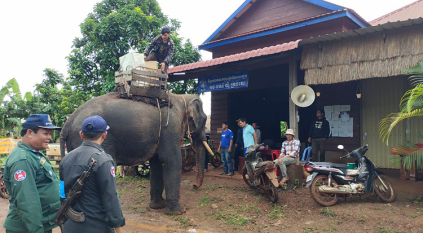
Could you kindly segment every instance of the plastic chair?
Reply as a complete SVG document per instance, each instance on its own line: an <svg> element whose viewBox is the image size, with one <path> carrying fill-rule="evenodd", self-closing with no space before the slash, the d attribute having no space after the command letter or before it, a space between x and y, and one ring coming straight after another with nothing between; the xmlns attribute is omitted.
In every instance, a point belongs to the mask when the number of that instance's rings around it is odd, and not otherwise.
<svg viewBox="0 0 423 233"><path fill-rule="evenodd" d="M309 162L310 158L310 155L312 150L312 146L307 147L305 150L304 150L302 158L300 162L300 163L304 163Z"/></svg>

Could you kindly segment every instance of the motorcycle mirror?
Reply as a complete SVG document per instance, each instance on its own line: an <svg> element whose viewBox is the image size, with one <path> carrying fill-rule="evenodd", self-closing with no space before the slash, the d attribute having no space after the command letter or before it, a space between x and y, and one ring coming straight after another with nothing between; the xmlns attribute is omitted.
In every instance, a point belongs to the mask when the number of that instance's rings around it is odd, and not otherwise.
<svg viewBox="0 0 423 233"><path fill-rule="evenodd" d="M345 149L344 148L344 146L342 145L338 145L337 148L341 150Z"/></svg>
<svg viewBox="0 0 423 233"><path fill-rule="evenodd" d="M367 137L367 133L364 133L363 138L364 141Z"/></svg>

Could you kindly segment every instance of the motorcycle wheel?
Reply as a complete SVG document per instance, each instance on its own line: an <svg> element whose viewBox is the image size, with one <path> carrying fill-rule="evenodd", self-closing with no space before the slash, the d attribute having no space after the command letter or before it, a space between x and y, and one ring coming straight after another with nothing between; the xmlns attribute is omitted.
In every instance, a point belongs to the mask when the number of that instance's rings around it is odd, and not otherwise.
<svg viewBox="0 0 423 233"><path fill-rule="evenodd" d="M319 186L324 185L328 185L328 176L326 175L317 175L313 181L310 187L310 192L313 199L319 204L323 206L331 206L337 203L338 199L338 195L336 194L320 193L319 190ZM331 182L333 186L337 184L335 180L331 178Z"/></svg>
<svg viewBox="0 0 423 233"><path fill-rule="evenodd" d="M391 202L395 201L396 197L395 191L392 186L387 180L386 177L379 175L379 178L375 176L373 178L373 183L375 192L378 197L385 202L391 203ZM383 182L386 186L386 187L382 184L381 180L383 180Z"/></svg>
<svg viewBox="0 0 423 233"><path fill-rule="evenodd" d="M146 178L149 177L150 173L150 167L149 163L145 163L147 164L138 165L140 166L135 166L135 172L138 176Z"/></svg>
<svg viewBox="0 0 423 233"><path fill-rule="evenodd" d="M190 149L183 149L182 152L182 169L184 172L188 172L192 170L192 169L195 164L195 162L192 157L191 152L194 152Z"/></svg>
<svg viewBox="0 0 423 233"><path fill-rule="evenodd" d="M221 154L219 152L215 152L215 155L213 156L211 156L211 161L210 161L214 168L216 168L220 167L222 163L221 158Z"/></svg>
<svg viewBox="0 0 423 233"><path fill-rule="evenodd" d="M277 188L273 185L269 178L265 175L262 175L262 178L264 179L260 179L261 184L264 188L267 196L270 200L273 203L277 203L278 199L278 192Z"/></svg>
<svg viewBox="0 0 423 233"><path fill-rule="evenodd" d="M242 175L244 182L251 188L255 189L256 187L252 185L252 184L249 179L248 179L246 175L248 174L247 169L248 168L244 167Z"/></svg>
<svg viewBox="0 0 423 233"><path fill-rule="evenodd" d="M8 192L5 184L4 181L3 177L1 177L0 180L0 197L5 199L9 199L10 196Z"/></svg>

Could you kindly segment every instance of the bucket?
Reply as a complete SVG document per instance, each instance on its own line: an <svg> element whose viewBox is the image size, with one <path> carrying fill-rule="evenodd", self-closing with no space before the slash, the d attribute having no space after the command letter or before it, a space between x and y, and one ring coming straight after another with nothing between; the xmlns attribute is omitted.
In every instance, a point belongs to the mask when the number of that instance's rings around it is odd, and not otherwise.
<svg viewBox="0 0 423 233"><path fill-rule="evenodd" d="M356 164L354 163L347 163L347 169L356 169Z"/></svg>

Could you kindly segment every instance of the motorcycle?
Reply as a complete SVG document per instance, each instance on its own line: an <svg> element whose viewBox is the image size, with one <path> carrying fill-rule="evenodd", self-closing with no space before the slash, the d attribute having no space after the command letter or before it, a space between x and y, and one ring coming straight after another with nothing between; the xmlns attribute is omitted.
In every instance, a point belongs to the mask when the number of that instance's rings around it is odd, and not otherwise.
<svg viewBox="0 0 423 233"><path fill-rule="evenodd" d="M190 172L193 167L196 163L196 159L195 154L191 147L189 142L185 142L181 147L182 161L182 170L185 172ZM212 167L216 168L220 167L222 163L221 158L221 154L214 148L213 144L214 140L208 140L208 144L211 150L213 151L214 155L209 155L209 162L214 166ZM210 153L207 150L206 153Z"/></svg>
<svg viewBox="0 0 423 233"><path fill-rule="evenodd" d="M0 168L0 197L5 199L9 199L10 196L7 190L4 180L3 176L4 168Z"/></svg>
<svg viewBox="0 0 423 233"><path fill-rule="evenodd" d="M319 204L323 206L331 206L336 204L339 197L345 197L358 194L359 195L370 193L374 191L379 198L385 202L389 203L395 201L396 195L392 186L382 174L375 166L365 155L368 150L368 145L360 147L341 157L341 159L348 158L354 158L357 169L348 169L347 164L340 164L325 162L310 162L304 165L304 170L313 174L308 176L306 181L307 187L310 187L310 192L313 199ZM338 149L344 150L343 145L339 145ZM368 138L366 132L364 135L364 139Z"/></svg>
<svg viewBox="0 0 423 233"><path fill-rule="evenodd" d="M248 147L245 158L245 165L243 171L243 179L248 186L252 188L258 188L264 191L271 202L276 203L278 200L278 192L277 188L279 185L275 171L274 166L272 161L264 161L262 160L260 152L257 151L260 145L253 145Z"/></svg>

